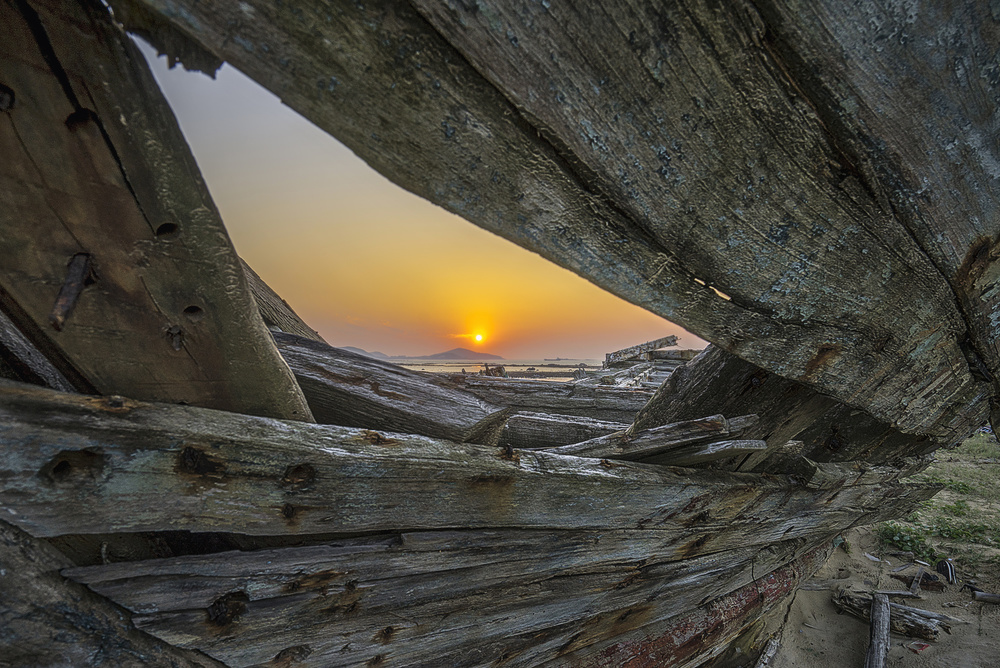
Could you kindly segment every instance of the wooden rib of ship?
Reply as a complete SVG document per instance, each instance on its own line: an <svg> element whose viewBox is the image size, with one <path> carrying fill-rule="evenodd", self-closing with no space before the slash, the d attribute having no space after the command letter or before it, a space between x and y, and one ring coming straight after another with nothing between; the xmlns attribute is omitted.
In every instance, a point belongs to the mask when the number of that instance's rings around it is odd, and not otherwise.
<svg viewBox="0 0 1000 668"><path fill-rule="evenodd" d="M3 0L0 4L0 352L0 665L335 666L696 666L721 656L732 643L759 649L760 618L781 607L845 528L903 515L937 490L901 480L986 421L997 401L1000 348L997 343L1000 22L987 3L681 0L676 2L386 0L380 3L160 0ZM126 31L141 35L187 67L212 72L225 61L240 69L400 185L711 341L715 345L676 368L655 388L421 374L329 347L238 258L172 114Z"/></svg>

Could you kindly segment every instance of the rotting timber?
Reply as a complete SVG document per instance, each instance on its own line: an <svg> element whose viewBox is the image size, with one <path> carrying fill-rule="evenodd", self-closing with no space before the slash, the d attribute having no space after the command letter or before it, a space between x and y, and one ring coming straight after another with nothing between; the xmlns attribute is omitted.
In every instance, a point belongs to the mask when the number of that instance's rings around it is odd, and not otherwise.
<svg viewBox="0 0 1000 668"><path fill-rule="evenodd" d="M902 515L936 490L901 480L927 463L924 456L969 434L997 403L997 230L999 20L984 3L688 2L469 3L389 0L381 3L149 0L96 1L4 0L0 3L0 222L0 374L0 554L6 566L0 576L0 658L15 665L471 665L696 666L753 632L825 558L833 536L850 526ZM403 186L710 340L714 345L651 390L416 373L332 349L237 257L171 113L122 25L188 65L210 71L226 60Z"/></svg>

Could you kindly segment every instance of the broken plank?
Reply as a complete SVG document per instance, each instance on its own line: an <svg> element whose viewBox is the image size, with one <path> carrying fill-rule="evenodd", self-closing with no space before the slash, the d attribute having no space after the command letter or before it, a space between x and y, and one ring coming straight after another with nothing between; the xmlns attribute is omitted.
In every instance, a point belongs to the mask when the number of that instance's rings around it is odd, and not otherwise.
<svg viewBox="0 0 1000 668"><path fill-rule="evenodd" d="M292 375L278 353L250 295L239 260L176 121L137 48L101 3L27 1L0 5L4 37L0 45L0 81L16 92L16 102L0 118L0 253L0 293L18 309L3 308L19 328L59 369L70 368L99 393L205 406L258 415L306 420L312 417Z"/></svg>
<svg viewBox="0 0 1000 668"><path fill-rule="evenodd" d="M494 405L512 407L520 411L570 415L631 424L636 414L653 395L653 391L641 389L608 387L534 380L493 378L475 375L449 374L440 381L449 386L467 391Z"/></svg>
<svg viewBox="0 0 1000 668"><path fill-rule="evenodd" d="M584 417L519 411L509 417L503 429L499 445L503 447L509 446L516 449L550 448L578 443L627 429L628 423L606 421Z"/></svg>
<svg viewBox="0 0 1000 668"><path fill-rule="evenodd" d="M283 332L274 332L274 338L279 350L295 375L316 420L321 423L416 434L458 441L495 445L510 411L482 400L471 393L441 385L433 374L409 370L395 364L332 347L324 343Z"/></svg>
<svg viewBox="0 0 1000 668"><path fill-rule="evenodd" d="M36 536L169 530L226 531L255 535L299 535L423 529L513 527L553 530L592 527L670 529L680 550L692 555L839 530L853 523L898 517L937 490L936 486L898 484L847 486L835 491L807 489L781 477L682 469L557 455L542 451L514 451L407 435L251 417L205 409L64 394L32 386L0 383L0 503L12 511L11 520Z"/></svg>
<svg viewBox="0 0 1000 668"><path fill-rule="evenodd" d="M643 458L642 461L649 463L673 466L694 466L718 460L766 450L767 442L759 440L732 439L707 443L693 444L686 445L671 449L652 457Z"/></svg>
<svg viewBox="0 0 1000 668"><path fill-rule="evenodd" d="M721 415L707 417L665 425L631 434L627 432L617 432L582 442L550 449L554 453L584 457L630 460L638 460L655 456L673 448L693 443L724 438L732 433L736 433L753 424L753 416L746 416L736 421L737 429L732 428L729 421Z"/></svg>
<svg viewBox="0 0 1000 668"><path fill-rule="evenodd" d="M70 564L65 557L49 545L0 520L0 650L0 663L7 666L112 666L132 667L158 665L191 668L221 667L222 665L202 654L170 645L134 627L129 613L76 583L67 581L58 572Z"/></svg>
<svg viewBox="0 0 1000 668"><path fill-rule="evenodd" d="M606 354L605 362L603 367L608 368L613 364L623 361L638 358L645 353L676 345L677 343L677 336L671 335L657 339Z"/></svg>

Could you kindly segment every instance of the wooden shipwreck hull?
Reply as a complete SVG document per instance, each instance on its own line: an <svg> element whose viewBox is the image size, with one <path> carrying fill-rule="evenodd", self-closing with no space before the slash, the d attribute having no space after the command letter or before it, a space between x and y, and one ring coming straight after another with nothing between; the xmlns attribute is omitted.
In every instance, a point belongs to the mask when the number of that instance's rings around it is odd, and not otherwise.
<svg viewBox="0 0 1000 668"><path fill-rule="evenodd" d="M851 526L900 516L937 490L902 480L983 422L997 402L998 212L1000 22L986 4L913 2L855 6L834 2L469 2L388 0L379 3L159 0L3 0L0 9L0 376L0 591L0 665L696 666L712 659L782 601L827 557L833 536ZM330 347L237 257L179 129L125 29L142 34L184 65L211 72L225 61L241 69L400 185L713 342L654 390L416 373Z"/></svg>

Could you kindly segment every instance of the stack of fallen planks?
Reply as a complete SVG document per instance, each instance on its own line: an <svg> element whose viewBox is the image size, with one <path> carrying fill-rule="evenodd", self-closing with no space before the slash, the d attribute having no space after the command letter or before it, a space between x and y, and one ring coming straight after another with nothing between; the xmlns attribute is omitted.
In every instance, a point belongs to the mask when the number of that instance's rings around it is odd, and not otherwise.
<svg viewBox="0 0 1000 668"><path fill-rule="evenodd" d="M132 44L101 3L13 0L0 4L2 193L0 249L0 358L0 558L0 605L0 657L13 664L289 665L617 665L648 654L664 665L694 665L711 657L792 591L826 556L830 538L848 526L902 515L937 488L904 483L898 479L921 464L902 458L931 450L936 444L714 348L678 367L655 393L651 390L465 376L435 377L328 347L237 257L173 117ZM142 24L141 6L118 2L121 16ZM165 39L198 50L162 24L151 25Z"/></svg>

